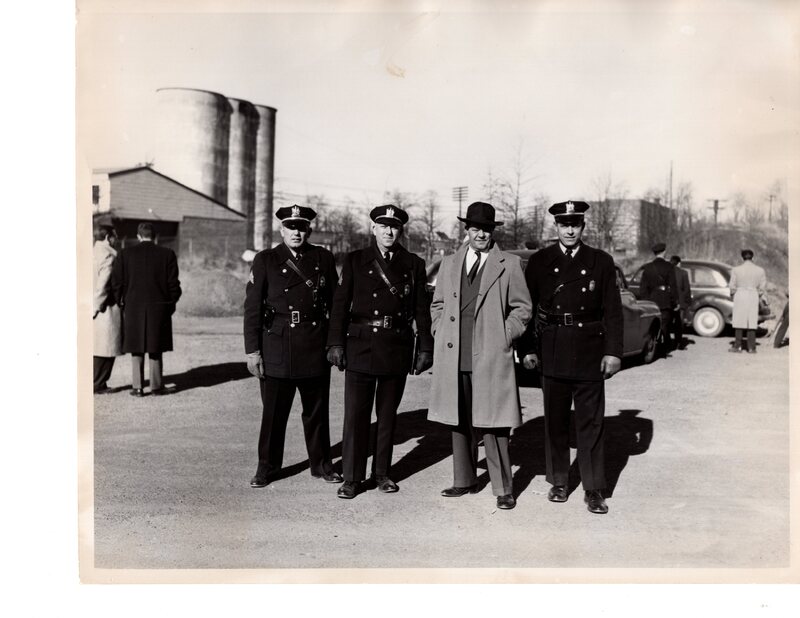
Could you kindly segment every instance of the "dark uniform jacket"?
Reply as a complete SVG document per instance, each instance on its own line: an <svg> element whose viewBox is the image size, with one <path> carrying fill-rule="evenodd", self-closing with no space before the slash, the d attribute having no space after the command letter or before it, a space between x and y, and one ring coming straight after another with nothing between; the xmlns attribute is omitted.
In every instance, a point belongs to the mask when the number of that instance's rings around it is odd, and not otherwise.
<svg viewBox="0 0 800 618"><path fill-rule="evenodd" d="M657 304L662 311L674 308L678 303L678 288L674 265L660 257L644 265L640 287L640 294L643 299L650 300Z"/></svg>
<svg viewBox="0 0 800 618"><path fill-rule="evenodd" d="M679 267L675 267L675 271L677 284L677 301L680 309L685 310L690 306L692 298L691 289L689 279L689 275L687 271Z"/></svg>
<svg viewBox="0 0 800 618"><path fill-rule="evenodd" d="M351 252L346 256L341 275L334 297L328 341L329 346L345 346L346 366L348 370L377 375L406 374L411 367L413 350L413 331L410 325L415 321L419 339L419 351L433 352L433 339L430 332L431 320L429 310L430 304L426 288L425 261L396 243L392 249L393 256L389 264L385 262L374 244L369 247ZM380 264L396 291L394 295L381 277L376 261ZM365 320L380 321L380 325L357 323Z"/></svg>
<svg viewBox="0 0 800 618"><path fill-rule="evenodd" d="M623 317L613 258L605 252L583 244L573 258L567 258L557 243L534 254L526 267L525 276L534 309L534 316L518 346L521 355L533 352L538 354L543 376L583 381L603 381L600 365L604 354L623 358ZM557 325L543 321L544 314L550 314L550 319L566 313L575 314L572 325Z"/></svg>
<svg viewBox="0 0 800 618"><path fill-rule="evenodd" d="M333 255L327 249L306 243L300 250L302 258L294 259L289 248L282 243L276 247L259 252L253 262L244 305L244 337L246 354L261 350L265 375L276 378L299 378L319 376L330 370L325 347L328 325L328 314L337 277ZM290 258L307 278L301 276L288 265Z"/></svg>
<svg viewBox="0 0 800 618"><path fill-rule="evenodd" d="M112 282L115 297L123 309L123 353L160 353L173 350L171 318L181 294L176 255L171 249L157 245L151 241L145 241L124 249L119 254L113 267Z"/></svg>

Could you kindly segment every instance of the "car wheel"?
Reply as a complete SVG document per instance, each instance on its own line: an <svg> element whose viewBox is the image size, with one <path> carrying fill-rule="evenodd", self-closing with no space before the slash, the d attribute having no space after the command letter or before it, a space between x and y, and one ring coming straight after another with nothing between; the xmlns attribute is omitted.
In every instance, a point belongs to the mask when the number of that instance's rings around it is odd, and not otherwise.
<svg viewBox="0 0 800 618"><path fill-rule="evenodd" d="M701 307L694 315L692 325L694 330L697 335L705 337L716 337L721 334L725 326L725 321L722 314L716 309L712 307Z"/></svg>
<svg viewBox="0 0 800 618"><path fill-rule="evenodd" d="M656 356L657 346L657 341L649 331L645 336L643 348L641 356L643 364L648 364L653 362Z"/></svg>

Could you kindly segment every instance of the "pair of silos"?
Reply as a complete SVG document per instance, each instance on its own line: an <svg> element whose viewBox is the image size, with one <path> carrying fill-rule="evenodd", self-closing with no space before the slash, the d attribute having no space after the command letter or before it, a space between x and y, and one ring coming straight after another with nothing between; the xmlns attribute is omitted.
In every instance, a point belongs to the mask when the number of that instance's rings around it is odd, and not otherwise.
<svg viewBox="0 0 800 618"><path fill-rule="evenodd" d="M208 91L182 88L165 88L157 90L157 108L155 168L162 173L224 204L247 217L247 247L259 250L272 245L272 227L276 109Z"/></svg>

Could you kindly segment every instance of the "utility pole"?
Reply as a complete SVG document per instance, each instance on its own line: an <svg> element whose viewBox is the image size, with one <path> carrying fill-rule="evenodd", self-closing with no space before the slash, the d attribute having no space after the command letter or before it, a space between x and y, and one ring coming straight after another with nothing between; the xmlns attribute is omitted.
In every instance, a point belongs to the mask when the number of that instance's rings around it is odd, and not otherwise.
<svg viewBox="0 0 800 618"><path fill-rule="evenodd" d="M773 194L769 194L769 208L768 221L771 222L772 220L772 210L773 200L777 197Z"/></svg>
<svg viewBox="0 0 800 618"><path fill-rule="evenodd" d="M464 186L459 186L452 189L453 200L457 200L459 204L459 212L458 216L461 217L462 215L462 205L463 201L467 199L468 191L468 187ZM463 225L459 220L459 236L458 241L460 245L463 233Z"/></svg>
<svg viewBox="0 0 800 618"><path fill-rule="evenodd" d="M726 201L728 200L713 199L709 199L706 201L711 201L714 206L708 207L714 211L714 227L717 227L718 217L718 213L721 208L718 203Z"/></svg>

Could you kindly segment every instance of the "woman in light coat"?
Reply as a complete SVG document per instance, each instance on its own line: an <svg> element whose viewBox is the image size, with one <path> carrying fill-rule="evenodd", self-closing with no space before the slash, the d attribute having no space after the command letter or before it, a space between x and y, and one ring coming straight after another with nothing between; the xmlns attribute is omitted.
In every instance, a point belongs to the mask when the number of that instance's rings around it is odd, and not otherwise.
<svg viewBox="0 0 800 618"><path fill-rule="evenodd" d="M112 373L115 357L121 355L122 335L120 309L116 303L111 290L111 276L113 263L117 253L114 247L117 240L113 227L103 224L96 229L93 251L93 329L94 393L98 394L109 391L106 383Z"/></svg>

